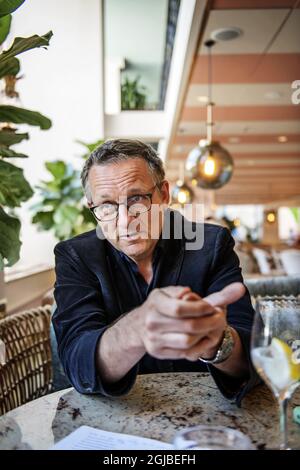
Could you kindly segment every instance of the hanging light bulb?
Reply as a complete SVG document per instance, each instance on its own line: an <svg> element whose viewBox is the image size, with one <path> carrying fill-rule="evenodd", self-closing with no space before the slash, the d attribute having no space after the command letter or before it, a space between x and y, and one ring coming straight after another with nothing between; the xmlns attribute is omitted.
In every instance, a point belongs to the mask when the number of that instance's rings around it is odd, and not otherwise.
<svg viewBox="0 0 300 470"><path fill-rule="evenodd" d="M176 183L171 192L171 201L172 205L178 205L182 206L186 204L190 204L193 200L194 194L192 190L184 181L184 163L181 163L180 168L180 178Z"/></svg>
<svg viewBox="0 0 300 470"><path fill-rule="evenodd" d="M204 163L204 167L203 172L205 176L210 177L214 177L216 173L216 163L213 157L212 156L208 156L205 160Z"/></svg>
<svg viewBox="0 0 300 470"><path fill-rule="evenodd" d="M186 164L186 169L189 176L198 186L204 189L217 189L223 186L228 182L232 175L233 169L233 162L231 157L227 150L221 146L220 146L218 142L213 142L200 145L192 150L187 159Z"/></svg>
<svg viewBox="0 0 300 470"><path fill-rule="evenodd" d="M191 203L193 199L193 192L189 187L189 186L180 180L178 180L172 190L171 195L172 205L174 204L178 204L182 206L182 205Z"/></svg>
<svg viewBox="0 0 300 470"><path fill-rule="evenodd" d="M216 42L212 40L208 40L205 44L208 48L209 56L209 65L208 69L209 75L208 79L209 87L209 100L207 106L207 120L206 124L207 128L207 136L206 140L202 139L199 142L198 146L191 150L186 161L186 168L189 178L191 178L193 183L204 189L217 189L223 186L228 182L232 175L233 169L233 160L230 154L225 148L221 146L219 142L213 140L212 135L212 129L214 124L212 118L212 113L214 104L211 97L211 48Z"/></svg>

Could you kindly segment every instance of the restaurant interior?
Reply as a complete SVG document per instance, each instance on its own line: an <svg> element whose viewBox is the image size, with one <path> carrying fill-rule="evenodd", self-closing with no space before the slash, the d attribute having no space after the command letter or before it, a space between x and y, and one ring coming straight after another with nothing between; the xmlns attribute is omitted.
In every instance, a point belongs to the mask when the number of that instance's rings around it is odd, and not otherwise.
<svg viewBox="0 0 300 470"><path fill-rule="evenodd" d="M96 228L95 219L88 209L80 180L80 172L89 154L108 139L137 139L150 144L162 159L170 189L170 207L193 219L227 228L233 237L245 284L249 291L253 307L260 298L289 298L296 302L299 315L300 272L300 2L295 0L90 0L40 0L2 1L0 5L0 311L0 428L8 424L10 432L0 434L0 449L46 449L80 426L95 426L96 401L89 405L86 396L74 397L59 358L51 317L56 308L54 296L55 270L54 247L59 242ZM234 405L222 406L216 390L211 391L223 415L211 423L238 429L251 437L257 448L276 447L277 434L268 423L275 410L265 411L273 402L269 391L264 389L243 408L237 410L235 421L230 421ZM131 434L170 442L173 433L160 434L157 429L167 429L166 415L161 414L150 420L151 411L140 415L137 402L129 397L118 404L119 417L112 416L114 403L104 399L98 427L107 431ZM300 407L289 407L289 422L292 445L300 447ZM208 422L191 410L190 420L169 419L172 430ZM170 394L177 383L176 400L184 399L184 381L177 377L165 387ZM51 403L44 427L41 403ZM293 364L296 381L300 384L299 364ZM159 395L160 386L153 380L153 390ZM255 422L253 409L257 407L260 418ZM63 426L72 414L72 427ZM189 394L194 385L188 381ZM162 394L164 406L170 406Z"/></svg>

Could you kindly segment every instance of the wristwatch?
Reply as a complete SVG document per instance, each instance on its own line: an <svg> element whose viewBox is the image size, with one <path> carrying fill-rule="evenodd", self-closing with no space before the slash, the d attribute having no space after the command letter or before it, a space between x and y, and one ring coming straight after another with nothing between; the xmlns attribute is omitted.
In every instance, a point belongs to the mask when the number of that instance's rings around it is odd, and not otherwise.
<svg viewBox="0 0 300 470"><path fill-rule="evenodd" d="M233 350L235 343L231 328L228 324L226 328L227 329L225 329L222 342L214 357L210 359L204 359L200 355L199 360L205 363L212 364L218 364L226 360L231 354Z"/></svg>

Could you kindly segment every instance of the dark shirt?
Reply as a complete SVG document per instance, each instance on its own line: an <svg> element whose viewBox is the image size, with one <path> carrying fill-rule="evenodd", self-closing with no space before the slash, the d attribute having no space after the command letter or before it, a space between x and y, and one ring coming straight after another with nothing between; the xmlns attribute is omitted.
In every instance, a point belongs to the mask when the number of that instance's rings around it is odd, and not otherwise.
<svg viewBox="0 0 300 470"><path fill-rule="evenodd" d="M99 240L95 230L58 244L55 249L56 261L56 273L55 296L57 307L53 317L53 322L58 344L58 352L66 374L73 386L81 393L99 393L109 396L119 396L129 392L134 384L137 374L165 372L210 372L221 392L228 398L235 399L239 405L246 392L259 382L250 360L250 336L253 317L253 310L248 291L236 302L227 307L227 321L239 334L249 365L249 375L243 378L233 378L212 366L208 366L200 361L156 359L147 353L117 384L104 384L96 368L95 357L98 343L106 329L121 316L142 304L154 288L176 285L188 286L202 297L220 290L232 282L243 282L237 256L233 250L234 242L228 230L212 224L204 224L204 246L194 251L186 250L185 238L177 239L172 231L170 239L158 241L153 258L153 277L149 286L138 270L136 264L124 254L117 250L106 240ZM182 216L178 213L174 212L171 225L182 223Z"/></svg>
<svg viewBox="0 0 300 470"><path fill-rule="evenodd" d="M138 292L139 290L139 295L143 302L144 302L153 288L156 282L158 275L158 266L160 260L164 254L165 241L161 237L157 242L152 257L152 271L153 275L150 283L148 284L145 279L139 271L138 267L135 261L134 261L124 253L118 250L111 246L112 251L114 251L115 256L119 256L125 263L128 267L129 282L133 282Z"/></svg>

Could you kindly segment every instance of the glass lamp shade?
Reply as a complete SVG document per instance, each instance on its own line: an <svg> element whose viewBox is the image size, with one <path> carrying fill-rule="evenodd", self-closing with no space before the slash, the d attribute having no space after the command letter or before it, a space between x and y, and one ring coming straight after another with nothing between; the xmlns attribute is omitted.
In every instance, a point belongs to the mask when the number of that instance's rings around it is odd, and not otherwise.
<svg viewBox="0 0 300 470"><path fill-rule="evenodd" d="M233 170L233 160L229 152L216 141L210 142L204 141L200 141L199 146L194 148L189 154L186 161L186 170L189 177L193 180L197 180L197 185L203 189L218 189L225 185L231 178Z"/></svg>
<svg viewBox="0 0 300 470"><path fill-rule="evenodd" d="M171 194L171 198L172 204L180 205L189 204L192 202L194 194L187 184L180 180L178 180L172 190Z"/></svg>

